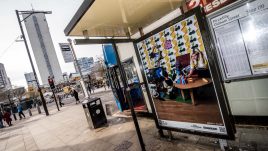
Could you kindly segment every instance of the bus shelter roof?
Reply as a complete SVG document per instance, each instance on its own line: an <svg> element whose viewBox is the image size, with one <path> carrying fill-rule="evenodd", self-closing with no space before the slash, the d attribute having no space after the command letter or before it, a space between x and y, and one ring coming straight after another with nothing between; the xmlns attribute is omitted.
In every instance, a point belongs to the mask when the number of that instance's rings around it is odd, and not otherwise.
<svg viewBox="0 0 268 151"><path fill-rule="evenodd" d="M66 36L73 36L80 37L78 36L89 37L127 37L131 36L139 31L139 28L145 27L149 25L177 8L181 7L183 0L84 0L84 1L67 26L64 31Z"/></svg>

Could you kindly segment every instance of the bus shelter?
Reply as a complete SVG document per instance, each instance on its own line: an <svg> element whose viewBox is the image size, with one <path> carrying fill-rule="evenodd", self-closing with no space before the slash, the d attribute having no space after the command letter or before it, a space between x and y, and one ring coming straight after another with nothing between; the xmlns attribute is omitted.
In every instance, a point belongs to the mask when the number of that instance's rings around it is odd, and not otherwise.
<svg viewBox="0 0 268 151"><path fill-rule="evenodd" d="M139 83L142 88L145 102L148 112L152 113L156 126L159 130L159 134L164 135L162 130L177 131L226 139L234 139L235 129L222 81L218 63L210 43L210 35L207 28L207 23L203 9L198 7L184 13L182 8L187 4L182 0L111 0L107 1L103 0L85 0L80 7L64 30L66 36L73 36L75 45L96 44L111 44L117 59L118 72L120 76L123 88L123 93L132 113L133 120L135 125L142 149L144 149L144 145L140 131L133 104L133 99L130 93L131 87L129 80L128 68L124 66L131 59L136 71Z"/></svg>

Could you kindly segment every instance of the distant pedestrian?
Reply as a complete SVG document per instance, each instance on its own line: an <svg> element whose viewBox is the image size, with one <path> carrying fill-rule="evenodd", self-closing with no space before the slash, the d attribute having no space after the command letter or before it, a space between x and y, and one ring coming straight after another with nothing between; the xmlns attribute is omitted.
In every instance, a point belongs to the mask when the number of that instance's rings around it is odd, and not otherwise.
<svg viewBox="0 0 268 151"><path fill-rule="evenodd" d="M106 80L106 84L109 90L110 85L109 80Z"/></svg>
<svg viewBox="0 0 268 151"><path fill-rule="evenodd" d="M91 85L92 84L88 83L88 90L90 93L91 95Z"/></svg>
<svg viewBox="0 0 268 151"><path fill-rule="evenodd" d="M60 106L61 107L65 104L63 103L62 102L62 96L58 95L58 98Z"/></svg>
<svg viewBox="0 0 268 151"><path fill-rule="evenodd" d="M79 104L80 103L78 93L77 91L73 89L73 95L76 101L76 105L78 101Z"/></svg>
<svg viewBox="0 0 268 151"><path fill-rule="evenodd" d="M91 87L92 92L94 93L94 88L95 90L94 84L92 84Z"/></svg>
<svg viewBox="0 0 268 151"><path fill-rule="evenodd" d="M103 81L103 86L106 91L106 80Z"/></svg>
<svg viewBox="0 0 268 151"><path fill-rule="evenodd" d="M19 116L21 121L23 115L24 119L25 117L25 116L23 112L22 104L20 103L19 103L17 108L18 110Z"/></svg>
<svg viewBox="0 0 268 151"><path fill-rule="evenodd" d="M3 115L1 109L0 112L0 128L3 128L4 127L3 123L2 119L3 121Z"/></svg>
<svg viewBox="0 0 268 151"><path fill-rule="evenodd" d="M10 126L12 126L11 120L12 122L12 120L10 116L11 116L10 111L9 113L6 109L3 116L5 122L6 120L6 123Z"/></svg>

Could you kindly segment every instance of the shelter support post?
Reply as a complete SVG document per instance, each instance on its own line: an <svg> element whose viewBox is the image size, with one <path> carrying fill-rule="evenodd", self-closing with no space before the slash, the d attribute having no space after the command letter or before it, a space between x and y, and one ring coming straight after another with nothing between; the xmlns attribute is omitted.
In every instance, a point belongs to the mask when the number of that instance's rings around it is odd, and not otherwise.
<svg viewBox="0 0 268 151"><path fill-rule="evenodd" d="M146 90L149 95L148 96L150 105L152 109L153 116L155 123L155 124L158 129L159 136L163 138L164 136L165 138L163 131L163 129L159 127L159 126L156 113L153 102L152 97L151 97L149 88L147 83L145 74L143 68L141 71L143 79L144 79L145 86ZM139 55L138 49L135 43L133 43L133 44L135 51L139 64L140 67L142 67L142 63L141 59ZM139 30L140 35L143 36L144 36L144 32L142 27L140 27Z"/></svg>
<svg viewBox="0 0 268 151"><path fill-rule="evenodd" d="M119 58L119 54L115 43L114 41L112 44L114 48L117 58L118 58L117 61L122 78L122 80L124 87L124 91L126 95L126 98L130 108L131 112L131 113L135 127L137 135L139 140L140 146L142 151L146 151L145 146L140 129L136 115L134 109L132 100L130 94L130 89L127 83L126 73L125 75L125 73L122 65Z"/></svg>
<svg viewBox="0 0 268 151"><path fill-rule="evenodd" d="M168 140L171 141L172 141L173 137L171 130L168 130Z"/></svg>

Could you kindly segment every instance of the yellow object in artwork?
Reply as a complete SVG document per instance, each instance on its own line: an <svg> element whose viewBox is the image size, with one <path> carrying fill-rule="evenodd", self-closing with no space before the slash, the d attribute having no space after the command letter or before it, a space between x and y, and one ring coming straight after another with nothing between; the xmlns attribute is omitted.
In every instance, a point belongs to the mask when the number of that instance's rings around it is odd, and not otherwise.
<svg viewBox="0 0 268 151"><path fill-rule="evenodd" d="M199 29L197 29L196 32L197 36L200 37L201 37L201 34Z"/></svg>
<svg viewBox="0 0 268 151"><path fill-rule="evenodd" d="M164 49L166 50L163 51L166 57L168 54L168 50Z"/></svg>
<svg viewBox="0 0 268 151"><path fill-rule="evenodd" d="M177 52L179 50L178 45L176 45L172 48Z"/></svg>
<svg viewBox="0 0 268 151"><path fill-rule="evenodd" d="M158 49L155 47L154 46L153 51L154 53L158 53Z"/></svg>
<svg viewBox="0 0 268 151"><path fill-rule="evenodd" d="M190 48L190 44L189 40L185 43L186 49L189 49Z"/></svg>
<svg viewBox="0 0 268 151"><path fill-rule="evenodd" d="M162 48L165 48L165 44L164 41L161 45Z"/></svg>
<svg viewBox="0 0 268 151"><path fill-rule="evenodd" d="M174 26L171 26L170 29L170 30L172 34L175 30Z"/></svg>
<svg viewBox="0 0 268 151"><path fill-rule="evenodd" d="M187 53L191 53L192 51L191 47L190 49L189 47L187 50Z"/></svg>
<svg viewBox="0 0 268 151"><path fill-rule="evenodd" d="M178 51L175 53L176 57L180 56L179 51Z"/></svg>
<svg viewBox="0 0 268 151"><path fill-rule="evenodd" d="M148 52L147 48L144 52L146 55L147 56L148 56Z"/></svg>
<svg viewBox="0 0 268 151"><path fill-rule="evenodd" d="M167 69L169 72L171 69L171 64L170 63L166 63Z"/></svg>
<svg viewBox="0 0 268 151"><path fill-rule="evenodd" d="M155 41L153 39L152 41L151 39L150 44L154 46L155 45Z"/></svg>
<svg viewBox="0 0 268 151"><path fill-rule="evenodd" d="M165 59L166 62L170 62L168 61L170 60L168 56L166 56Z"/></svg>
<svg viewBox="0 0 268 151"><path fill-rule="evenodd" d="M200 46L200 51L203 51L201 52L205 51L205 48L203 42Z"/></svg>
<svg viewBox="0 0 268 151"><path fill-rule="evenodd" d="M189 37L186 33L183 37L186 42L189 41Z"/></svg>
<svg viewBox="0 0 268 151"><path fill-rule="evenodd" d="M171 35L172 39L175 39L176 35L175 31L174 33L173 31Z"/></svg>
<svg viewBox="0 0 268 151"><path fill-rule="evenodd" d="M164 33L164 31L162 31L159 33L160 37L163 37Z"/></svg>
<svg viewBox="0 0 268 151"><path fill-rule="evenodd" d="M194 25L198 30L199 28L197 20L194 24Z"/></svg>
<svg viewBox="0 0 268 151"><path fill-rule="evenodd" d="M186 26L182 28L182 32L185 34L188 34L188 30Z"/></svg>
<svg viewBox="0 0 268 151"><path fill-rule="evenodd" d="M161 37L160 40L163 44L165 41L165 37Z"/></svg>
<svg viewBox="0 0 268 151"><path fill-rule="evenodd" d="M181 22L182 27L185 27L187 24L185 20Z"/></svg>
<svg viewBox="0 0 268 151"><path fill-rule="evenodd" d="M173 39L172 42L173 45L177 46L178 44L177 40L175 39Z"/></svg>
<svg viewBox="0 0 268 151"><path fill-rule="evenodd" d="M200 36L198 39L199 44L200 44L204 43L202 42L202 38Z"/></svg>

